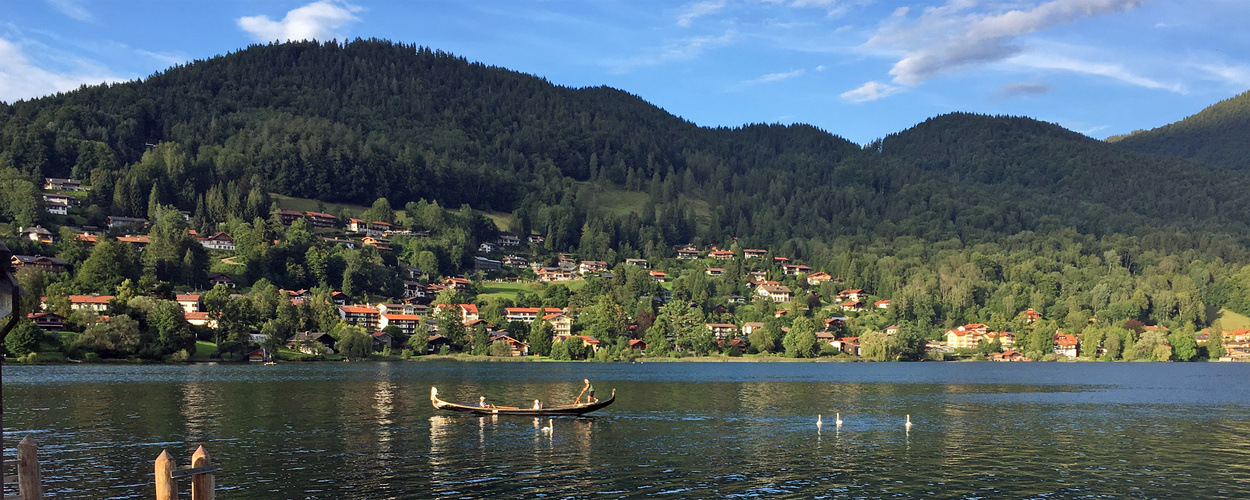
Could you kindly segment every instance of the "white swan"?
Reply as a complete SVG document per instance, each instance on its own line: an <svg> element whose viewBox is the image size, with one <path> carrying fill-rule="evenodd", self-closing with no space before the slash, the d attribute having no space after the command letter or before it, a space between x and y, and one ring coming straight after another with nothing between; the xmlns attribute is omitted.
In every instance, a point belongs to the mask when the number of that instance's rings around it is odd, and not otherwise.
<svg viewBox="0 0 1250 500"><path fill-rule="evenodd" d="M910 420L910 415L908 414L906 418L905 428L909 431L912 426L912 422Z"/></svg>
<svg viewBox="0 0 1250 500"><path fill-rule="evenodd" d="M816 423L817 430L821 428L823 424L822 423L821 416L822 415L818 414L818 419Z"/></svg>
<svg viewBox="0 0 1250 500"><path fill-rule="evenodd" d="M549 420L548 426L542 428L541 431L546 434L551 435L553 432L553 421L554 420L550 419Z"/></svg>
<svg viewBox="0 0 1250 500"><path fill-rule="evenodd" d="M840 413L836 413L835 416L835 425L838 427L842 426L843 422L843 421L840 417Z"/></svg>

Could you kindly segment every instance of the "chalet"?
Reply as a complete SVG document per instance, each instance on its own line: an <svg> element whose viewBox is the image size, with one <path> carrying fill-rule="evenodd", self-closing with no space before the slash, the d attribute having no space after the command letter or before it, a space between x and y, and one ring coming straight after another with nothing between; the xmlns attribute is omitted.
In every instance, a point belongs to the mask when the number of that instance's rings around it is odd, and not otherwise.
<svg viewBox="0 0 1250 500"><path fill-rule="evenodd" d="M786 286L777 284L763 284L756 287L756 292L759 296L768 298L774 302L789 302L793 296L791 289Z"/></svg>
<svg viewBox="0 0 1250 500"><path fill-rule="evenodd" d="M1032 308L1028 308L1023 314L1025 318L1025 323L1032 323L1041 319L1041 314Z"/></svg>
<svg viewBox="0 0 1250 500"><path fill-rule="evenodd" d="M650 268L648 261L646 259L634 258L628 258L624 260L626 265L635 266L645 268Z"/></svg>
<svg viewBox="0 0 1250 500"><path fill-rule="evenodd" d="M524 257L513 255L506 255L501 260L502 264L511 267L524 269L522 268L528 267L528 260Z"/></svg>
<svg viewBox="0 0 1250 500"><path fill-rule="evenodd" d="M845 317L831 317L822 321L825 330L830 331L835 331L844 328L849 318Z"/></svg>
<svg viewBox="0 0 1250 500"><path fill-rule="evenodd" d="M757 288L761 286L768 285L777 285L781 284L777 281L767 280L761 279L749 282L748 283L748 287L753 288Z"/></svg>
<svg viewBox="0 0 1250 500"><path fill-rule="evenodd" d="M377 330L381 318L378 310L368 306L352 305L338 306L338 309L340 318L349 324L360 326L368 330Z"/></svg>
<svg viewBox="0 0 1250 500"><path fill-rule="evenodd" d="M137 249L141 251L150 243L150 237L147 235L128 235L126 236L121 236L117 238L118 242L128 243L132 245Z"/></svg>
<svg viewBox="0 0 1250 500"><path fill-rule="evenodd" d="M112 229L129 226L140 227L147 227L148 221L143 218L138 218L118 216L109 216L107 219L108 228Z"/></svg>
<svg viewBox="0 0 1250 500"><path fill-rule="evenodd" d="M76 234L76 237L81 241L88 242L86 243L94 244L98 242L98 235L85 232L83 233Z"/></svg>
<svg viewBox="0 0 1250 500"><path fill-rule="evenodd" d="M525 356L529 355L529 346L528 342L519 341L505 334L496 334L491 336L491 343L502 341L508 344L509 348L509 355L514 357Z"/></svg>
<svg viewBox="0 0 1250 500"><path fill-rule="evenodd" d="M588 335L577 335L568 337L569 340L575 338L581 340L584 347L588 348L590 353L597 353L601 346L601 342L597 339Z"/></svg>
<svg viewBox="0 0 1250 500"><path fill-rule="evenodd" d="M1015 346L1016 335L1012 332L994 332L986 332L984 340L987 342L991 342L998 340L1003 348L1011 348Z"/></svg>
<svg viewBox="0 0 1250 500"><path fill-rule="evenodd" d="M805 265L794 265L788 264L783 266L783 273L786 275L798 275L810 272L811 268Z"/></svg>
<svg viewBox="0 0 1250 500"><path fill-rule="evenodd" d="M551 324L553 329L553 337L566 336L571 335L572 320L569 316L563 313L552 313L544 316L543 319Z"/></svg>
<svg viewBox="0 0 1250 500"><path fill-rule="evenodd" d="M741 303L746 303L746 297L736 294L732 294L727 297L727 302L736 304Z"/></svg>
<svg viewBox="0 0 1250 500"><path fill-rule="evenodd" d="M1030 359L1025 357L1022 353L1012 350L1005 350L1002 352L997 352L989 354L989 358L991 361L1004 362L1017 362L1030 361Z"/></svg>
<svg viewBox="0 0 1250 500"><path fill-rule="evenodd" d="M231 236L223 232L217 232L211 236L204 238L197 238L200 244L205 248L213 250L236 251L236 244Z"/></svg>
<svg viewBox="0 0 1250 500"><path fill-rule="evenodd" d="M889 308L890 300L888 299L878 300L878 301L874 302L874 307L878 309L882 309L884 310Z"/></svg>
<svg viewBox="0 0 1250 500"><path fill-rule="evenodd" d="M897 333L899 329L899 327L896 323L885 328L884 332L883 330L884 335L888 337ZM1013 337L1014 340L1014 334Z"/></svg>
<svg viewBox="0 0 1250 500"><path fill-rule="evenodd" d="M349 249L355 249L356 245L355 241L349 238L331 237L323 237L322 240L336 246L341 246L345 247Z"/></svg>
<svg viewBox="0 0 1250 500"><path fill-rule="evenodd" d="M60 258L37 255L32 256L28 255L14 255L11 259L11 264L15 270L22 268L32 268L40 271L49 272L60 273L65 271L65 262Z"/></svg>
<svg viewBox="0 0 1250 500"><path fill-rule="evenodd" d="M710 267L705 270L705 273L709 276L717 277L725 275L725 269L721 268L712 268Z"/></svg>
<svg viewBox="0 0 1250 500"><path fill-rule="evenodd" d="M574 279L573 274L569 271L556 267L543 267L535 271L537 278L541 281L549 282L564 281L569 281Z"/></svg>
<svg viewBox="0 0 1250 500"><path fill-rule="evenodd" d="M469 279L457 277L449 277L444 280L444 284L448 287L460 291L468 291L471 287L472 283Z"/></svg>
<svg viewBox="0 0 1250 500"><path fill-rule="evenodd" d="M506 234L500 234L496 242L501 246L509 247L516 246L520 246L520 238L514 235L504 233Z"/></svg>
<svg viewBox="0 0 1250 500"><path fill-rule="evenodd" d="M425 286L418 281L408 280L404 280L403 285L404 288L403 297L411 297L424 298L426 297Z"/></svg>
<svg viewBox="0 0 1250 500"><path fill-rule="evenodd" d="M1053 338L1054 344L1054 350L1055 354L1071 358L1077 357L1078 353L1078 336L1065 334L1057 331Z"/></svg>
<svg viewBox="0 0 1250 500"><path fill-rule="evenodd" d="M278 214L283 225L289 226L297 220L304 218L303 212L291 210L279 210Z"/></svg>
<svg viewBox="0 0 1250 500"><path fill-rule="evenodd" d="M780 264L784 265L788 263L789 259L785 257L778 256L774 256L772 261L776 264Z"/></svg>
<svg viewBox="0 0 1250 500"><path fill-rule="evenodd" d="M70 308L75 311L85 310L101 312L107 309L110 301L115 296L107 295L69 295Z"/></svg>
<svg viewBox="0 0 1250 500"><path fill-rule="evenodd" d="M734 258L734 255L732 251L722 250L717 250L708 253L710 257L716 260L730 260Z"/></svg>
<svg viewBox="0 0 1250 500"><path fill-rule="evenodd" d="M988 326L978 323L973 323L958 327L947 332L946 337L946 344L953 349L969 349L976 348L980 341L983 340L988 332Z"/></svg>
<svg viewBox="0 0 1250 500"><path fill-rule="evenodd" d="M68 203L57 201L45 201L44 207L46 212L55 215L68 215L68 210L69 206Z"/></svg>
<svg viewBox="0 0 1250 500"><path fill-rule="evenodd" d="M859 301L864 295L863 289L849 289L847 290L843 290L838 293L837 298L839 300L844 300Z"/></svg>
<svg viewBox="0 0 1250 500"><path fill-rule="evenodd" d="M439 334L429 334L427 342L427 354L439 353L444 348L450 349L451 341Z"/></svg>
<svg viewBox="0 0 1250 500"><path fill-rule="evenodd" d="M58 331L64 329L64 318L57 314L50 312L37 312L35 313L29 313L26 317L30 320L39 328L45 331Z"/></svg>
<svg viewBox="0 0 1250 500"><path fill-rule="evenodd" d="M401 275L404 279L415 280L425 275L425 272L421 269L417 267L413 266L404 266L399 269Z"/></svg>
<svg viewBox="0 0 1250 500"><path fill-rule="evenodd" d="M508 321L519 321L527 323L531 323L538 318L541 313L544 316L550 314L562 314L564 311L558 308L540 308L534 307L530 308L524 307L510 307L505 309L505 316Z"/></svg>
<svg viewBox="0 0 1250 500"><path fill-rule="evenodd" d="M647 348L646 342L640 339L630 339L628 342L629 349L643 351Z"/></svg>
<svg viewBox="0 0 1250 500"><path fill-rule="evenodd" d="M250 352L248 356L248 362L258 362L267 363L272 361L272 355L267 349L259 348Z"/></svg>
<svg viewBox="0 0 1250 500"><path fill-rule="evenodd" d="M79 205L78 199L65 194L57 193L42 193L42 198L45 204L55 204L67 206L75 206Z"/></svg>
<svg viewBox="0 0 1250 500"><path fill-rule="evenodd" d="M37 226L28 228L21 230L19 236L22 238L41 243L52 243L54 240L52 233L38 224Z"/></svg>
<svg viewBox="0 0 1250 500"><path fill-rule="evenodd" d="M463 303L457 305L462 317L462 321L466 322L480 319L478 307L474 304L468 303Z"/></svg>
<svg viewBox="0 0 1250 500"><path fill-rule="evenodd" d="M286 341L286 347L307 354L316 354L320 352L331 353L335 352L333 348L336 342L334 338L326 333L322 332L303 332L295 335Z"/></svg>
<svg viewBox="0 0 1250 500"><path fill-rule="evenodd" d="M501 271L503 267L502 261L479 256L474 256L474 268L475 270L487 272L492 271Z"/></svg>
<svg viewBox="0 0 1250 500"><path fill-rule="evenodd" d="M45 182L43 189L49 190L66 191L83 191L82 180L63 178L45 178Z"/></svg>
<svg viewBox="0 0 1250 500"><path fill-rule="evenodd" d="M202 300L202 296L199 294L176 294L176 302L183 308L184 312L197 312L201 311L203 305Z"/></svg>
<svg viewBox="0 0 1250 500"><path fill-rule="evenodd" d="M306 211L302 214L310 223L315 228L333 228L337 226L338 218L330 214L310 211Z"/></svg>
<svg viewBox="0 0 1250 500"><path fill-rule="evenodd" d="M362 245L375 247L381 251L389 251L392 249L390 240L378 237L370 236L365 236L362 241Z"/></svg>
<svg viewBox="0 0 1250 500"><path fill-rule="evenodd" d="M347 225L348 230L352 232L366 232L369 228L368 224L363 219L355 218L349 218Z"/></svg>
<svg viewBox="0 0 1250 500"><path fill-rule="evenodd" d="M737 326L733 324L711 323L704 324L718 341L733 338L737 336L739 330Z"/></svg>
<svg viewBox="0 0 1250 500"><path fill-rule="evenodd" d="M1225 333L1224 338L1226 342L1245 342L1250 341L1250 329L1237 329Z"/></svg>
<svg viewBox="0 0 1250 500"><path fill-rule="evenodd" d="M760 322L747 322L742 325L741 330L742 334L748 336L754 332L755 330L764 328L764 323Z"/></svg>
<svg viewBox="0 0 1250 500"><path fill-rule="evenodd" d="M748 277L753 281L761 281L767 279L767 273L762 271L753 271L748 273Z"/></svg>
<svg viewBox="0 0 1250 500"><path fill-rule="evenodd" d="M340 291L332 291L330 295L331 302L337 306L341 306L346 305L350 298L345 294Z"/></svg>
<svg viewBox="0 0 1250 500"><path fill-rule="evenodd" d="M395 303L379 303L374 306L381 314L417 314L417 307L411 304ZM384 328L386 326L381 324L380 328Z"/></svg>
<svg viewBox="0 0 1250 500"><path fill-rule="evenodd" d="M761 249L744 249L743 254L744 258L759 258L764 257L768 254L767 250Z"/></svg>
<svg viewBox="0 0 1250 500"><path fill-rule="evenodd" d="M859 341L859 337L839 337L829 344L832 346L842 352L852 355L857 356L861 355L861 346Z"/></svg>
<svg viewBox="0 0 1250 500"><path fill-rule="evenodd" d="M212 317L209 312L200 312L184 312L184 319L190 324L199 326L203 326L214 329L217 329L217 320Z"/></svg>
<svg viewBox="0 0 1250 500"><path fill-rule="evenodd" d="M578 270L582 274L591 274L603 271L607 269L607 263L603 261L582 260L579 264Z"/></svg>
<svg viewBox="0 0 1250 500"><path fill-rule="evenodd" d="M818 342L832 345L836 341L837 337L833 332L827 331L817 331L815 335Z"/></svg>
<svg viewBox="0 0 1250 500"><path fill-rule="evenodd" d="M394 336L386 332L379 331L371 334L373 345L373 349L376 351L381 351L387 348L391 348L395 347L396 343Z"/></svg>
<svg viewBox="0 0 1250 500"><path fill-rule="evenodd" d="M528 242L534 244L542 244L545 240L544 236L538 235L530 235L526 238Z"/></svg>
<svg viewBox="0 0 1250 500"><path fill-rule="evenodd" d="M667 273L660 271L650 271L649 273L652 278L658 282L665 282L668 277Z"/></svg>
<svg viewBox="0 0 1250 500"><path fill-rule="evenodd" d="M369 229L375 231L385 234L391 234L403 232L404 228L401 226L383 221L373 221L369 223Z"/></svg>
<svg viewBox="0 0 1250 500"><path fill-rule="evenodd" d="M208 278L208 286L212 287L220 285L230 288L235 288L236 286L231 277L221 273L215 273Z"/></svg>
<svg viewBox="0 0 1250 500"><path fill-rule="evenodd" d="M683 248L677 250L677 259L689 260L698 259L701 253L696 249L692 248Z"/></svg>
<svg viewBox="0 0 1250 500"><path fill-rule="evenodd" d="M478 252L485 253L489 253L494 252L496 247L493 243L487 242L480 243L478 248Z"/></svg>
<svg viewBox="0 0 1250 500"><path fill-rule="evenodd" d="M819 272L808 275L806 279L807 283L812 286L817 286L824 282L831 281L833 277L829 274L824 272Z"/></svg>

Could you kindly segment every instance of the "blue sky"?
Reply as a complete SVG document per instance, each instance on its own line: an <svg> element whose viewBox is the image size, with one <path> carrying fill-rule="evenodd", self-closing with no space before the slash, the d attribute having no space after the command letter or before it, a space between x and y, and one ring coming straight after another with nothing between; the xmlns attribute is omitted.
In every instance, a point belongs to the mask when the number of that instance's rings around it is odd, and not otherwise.
<svg viewBox="0 0 1250 500"><path fill-rule="evenodd" d="M679 1L578 0L262 1L0 0L0 101L11 102L103 82L142 78L173 65L216 56L269 40L374 37L433 47L477 61L544 77L556 84L575 87L605 85L629 92L701 126L738 126L750 123L808 123L861 144L903 129L934 115L956 111L1030 116L1099 138L1173 122L1250 88L1250 0L914 0L715 0Z"/></svg>

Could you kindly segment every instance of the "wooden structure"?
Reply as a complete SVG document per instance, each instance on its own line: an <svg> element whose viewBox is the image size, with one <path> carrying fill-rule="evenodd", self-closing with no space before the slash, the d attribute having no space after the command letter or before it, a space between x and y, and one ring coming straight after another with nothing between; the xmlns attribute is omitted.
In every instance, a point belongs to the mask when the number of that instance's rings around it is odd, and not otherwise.
<svg viewBox="0 0 1250 500"><path fill-rule="evenodd" d="M40 467L38 461L36 443L29 437L24 437L17 447L17 473L15 477L7 476L2 480L4 484L18 483L19 495L4 495L2 500L34 500L43 498Z"/></svg>
<svg viewBox="0 0 1250 500"><path fill-rule="evenodd" d="M563 415L578 416L609 406L614 402L615 388L609 398L592 403L583 403L545 407L538 409L507 406L484 406L446 402L437 397L437 388L431 387L431 402L435 408L444 410L483 415L525 415L530 416Z"/></svg>
<svg viewBox="0 0 1250 500"><path fill-rule="evenodd" d="M220 469L211 463L211 458L202 445L193 454L191 460L192 467L187 469L177 469L173 458L164 449L155 461L155 487L157 500L178 500L177 479L191 477L190 496L191 500L215 500L215 478L214 473Z"/></svg>

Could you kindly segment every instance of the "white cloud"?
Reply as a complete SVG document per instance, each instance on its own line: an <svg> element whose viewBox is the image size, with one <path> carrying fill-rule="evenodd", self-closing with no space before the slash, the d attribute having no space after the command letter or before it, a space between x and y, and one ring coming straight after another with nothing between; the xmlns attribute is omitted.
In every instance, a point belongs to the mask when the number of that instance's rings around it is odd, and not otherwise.
<svg viewBox="0 0 1250 500"><path fill-rule="evenodd" d="M343 37L336 31L360 19L352 14L364 9L343 1L329 0L321 0L289 11L281 21L272 21L265 15L240 17L237 22L240 28L252 34L255 39L262 42L296 40L326 40Z"/></svg>
<svg viewBox="0 0 1250 500"><path fill-rule="evenodd" d="M749 81L748 83L754 84L763 83L772 83L804 75L806 70L800 69L787 72L767 74L755 79Z"/></svg>
<svg viewBox="0 0 1250 500"><path fill-rule="evenodd" d="M696 3L691 5L678 17L677 24L680 26L687 27L691 26L694 19L704 16L713 14L721 10L725 5L725 0L711 0Z"/></svg>
<svg viewBox="0 0 1250 500"><path fill-rule="evenodd" d="M74 90L84 84L98 84L108 82L119 82L128 80L92 63L82 60L65 61L75 69L68 72L58 72L46 70L31 63L19 45L0 37L0 101L12 103L20 99L30 99L60 92Z"/></svg>
<svg viewBox="0 0 1250 500"><path fill-rule="evenodd" d="M1206 73L1214 79L1223 81L1237 87L1246 88L1250 88L1250 66L1244 65L1233 65L1205 63L1196 65L1198 69Z"/></svg>
<svg viewBox="0 0 1250 500"><path fill-rule="evenodd" d="M50 5L66 16L79 21L89 22L94 20L93 14L84 7L78 4L76 0L44 0Z"/></svg>
<svg viewBox="0 0 1250 500"><path fill-rule="evenodd" d="M858 103L876 100L895 94L902 91L903 87L886 84L876 81L870 81L857 88L843 93L839 96L845 100Z"/></svg>
<svg viewBox="0 0 1250 500"><path fill-rule="evenodd" d="M1143 0L1052 0L1028 9L1018 9L995 12L973 11L981 3L976 0L949 0L944 5L925 9L916 22L908 23L906 8L900 8L882 24L878 31L863 47L882 50L902 57L889 72L895 83L915 86L935 76L974 66L1006 60L1022 52L1017 37L1073 23L1082 19L1128 11L1138 7Z"/></svg>
<svg viewBox="0 0 1250 500"><path fill-rule="evenodd" d="M1007 62L1030 68L1065 71L1105 77L1131 85L1154 89L1166 90L1182 94L1186 91L1184 86L1178 83L1163 82L1136 74L1121 64L1084 61L1065 57L1038 53L1040 54L1023 54L1010 58Z"/></svg>
<svg viewBox="0 0 1250 500"><path fill-rule="evenodd" d="M852 8L862 6L872 2L869 0L793 0L789 2L790 7L803 8L818 8L826 11L827 16L833 18L841 17L847 14Z"/></svg>
<svg viewBox="0 0 1250 500"><path fill-rule="evenodd" d="M733 42L737 34L731 30L721 35L686 38L672 42L659 49L656 53L625 60L611 61L606 64L612 67L612 72L623 73L637 67L652 66L675 61L690 60L702 54L705 50L727 45Z"/></svg>

